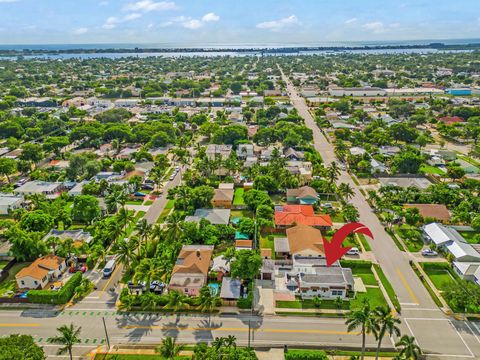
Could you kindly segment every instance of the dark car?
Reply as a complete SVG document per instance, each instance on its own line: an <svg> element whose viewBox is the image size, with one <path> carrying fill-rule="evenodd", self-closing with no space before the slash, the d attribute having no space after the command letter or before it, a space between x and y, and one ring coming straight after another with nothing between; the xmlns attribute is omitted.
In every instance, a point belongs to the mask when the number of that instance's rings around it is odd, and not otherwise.
<svg viewBox="0 0 480 360"><path fill-rule="evenodd" d="M144 184L142 184L141 187L142 190L154 190L154 186L146 183Z"/></svg>

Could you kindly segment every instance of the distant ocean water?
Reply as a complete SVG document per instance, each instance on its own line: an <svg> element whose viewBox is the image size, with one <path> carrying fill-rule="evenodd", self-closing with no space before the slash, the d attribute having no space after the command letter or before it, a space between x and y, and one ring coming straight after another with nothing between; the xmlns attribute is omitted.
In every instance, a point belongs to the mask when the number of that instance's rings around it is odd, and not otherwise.
<svg viewBox="0 0 480 360"><path fill-rule="evenodd" d="M307 42L285 43L266 42L250 43L227 43L223 44L215 43L138 43L134 44L130 43L110 43L88 44L0 44L0 50L21 50L25 49L34 50L61 50L84 49L128 49L141 48L145 49L152 48L163 48L167 49L176 48L202 48L217 49L250 48L272 48L295 47L336 47L373 46L406 45L427 45L431 43L443 43L447 45L462 44L480 43L480 39L426 39L424 40L383 41L359 41L327 42Z"/></svg>

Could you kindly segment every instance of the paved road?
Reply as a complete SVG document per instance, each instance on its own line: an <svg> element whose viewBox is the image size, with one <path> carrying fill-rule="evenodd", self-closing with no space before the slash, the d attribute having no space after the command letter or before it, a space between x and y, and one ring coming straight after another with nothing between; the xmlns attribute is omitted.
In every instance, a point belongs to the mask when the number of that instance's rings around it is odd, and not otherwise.
<svg viewBox="0 0 480 360"><path fill-rule="evenodd" d="M184 167L182 167L173 180L167 182L163 189L162 193L155 201L150 207L144 216L148 223L152 225L155 224L165 207L168 201L167 197L169 189L177 186L181 183L182 175L183 170L184 172Z"/></svg>
<svg viewBox="0 0 480 360"><path fill-rule="evenodd" d="M450 321L436 305L418 278L409 265L409 255L399 250L382 225L355 183L346 171L341 171L338 182L349 183L354 191L354 195L350 202L358 209L360 216L360 222L366 224L372 232L374 239L370 244L376 260L381 266L392 285L402 306L402 318L409 331L415 335L421 345L427 352L448 354L456 347L452 344L448 345L442 334L449 334L453 336L456 332L453 328L464 328L466 324L456 321ZM333 144L329 143L325 136L320 130L309 111L304 99L300 96L288 78L282 72L283 80L286 84L292 103L299 113L305 120L305 124L313 131L314 145L316 149L321 155L326 165L338 161L335 156ZM480 341L477 336L474 350L468 352L469 354L473 353L480 358ZM460 337L454 336L459 347L465 341Z"/></svg>

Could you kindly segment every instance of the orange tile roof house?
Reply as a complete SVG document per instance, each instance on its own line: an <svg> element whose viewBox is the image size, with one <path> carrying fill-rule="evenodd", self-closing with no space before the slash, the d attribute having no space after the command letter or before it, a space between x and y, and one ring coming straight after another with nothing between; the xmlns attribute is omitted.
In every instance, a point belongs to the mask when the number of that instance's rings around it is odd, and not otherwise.
<svg viewBox="0 0 480 360"><path fill-rule="evenodd" d="M287 238L274 238L274 244L275 252L278 257L286 257L290 258L294 255L307 256L317 256L324 257L325 253L321 231L313 227L305 225L297 225L299 226L292 227L286 230Z"/></svg>
<svg viewBox="0 0 480 360"><path fill-rule="evenodd" d="M419 210L419 214L424 218L428 218L435 219L442 222L449 222L451 219L451 215L448 209L445 205L441 204L406 204L403 206L405 209L412 208L416 208Z"/></svg>
<svg viewBox="0 0 480 360"><path fill-rule="evenodd" d="M275 206L275 223L278 228L284 228L296 225L307 225L317 227L324 229L330 229L333 223L329 215L323 214L318 215L314 213L313 205L282 205L280 206Z"/></svg>
<svg viewBox="0 0 480 360"><path fill-rule="evenodd" d="M179 254L175 265L173 269L172 274L168 288L171 291L179 291L189 296L197 296L202 287L207 284L207 278L214 247L213 245L184 245Z"/></svg>
<svg viewBox="0 0 480 360"><path fill-rule="evenodd" d="M35 289L39 288L43 289L48 283L61 275L66 269L65 259L54 255L46 255L36 260L31 264L18 272L15 277L17 282L18 288L23 289Z"/></svg>
<svg viewBox="0 0 480 360"><path fill-rule="evenodd" d="M213 198L212 199L212 203L213 207L217 208L230 209L232 205L232 203L234 196L234 184L219 184L218 189L215 189Z"/></svg>

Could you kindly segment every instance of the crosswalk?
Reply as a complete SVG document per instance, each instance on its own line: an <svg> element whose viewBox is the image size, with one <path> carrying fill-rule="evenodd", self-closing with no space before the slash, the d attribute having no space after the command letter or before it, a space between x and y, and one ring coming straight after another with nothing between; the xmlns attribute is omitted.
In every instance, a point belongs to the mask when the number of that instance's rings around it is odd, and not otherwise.
<svg viewBox="0 0 480 360"><path fill-rule="evenodd" d="M97 346L102 345L106 342L105 338L84 338L80 339L80 343L77 345L86 345ZM33 336L34 340L37 344L42 345L53 344L53 338L49 337Z"/></svg>

